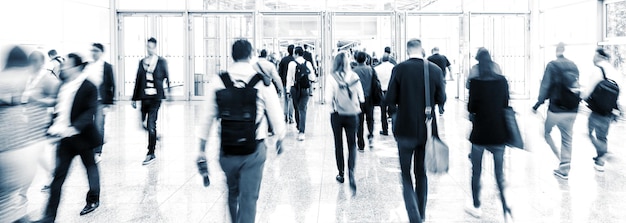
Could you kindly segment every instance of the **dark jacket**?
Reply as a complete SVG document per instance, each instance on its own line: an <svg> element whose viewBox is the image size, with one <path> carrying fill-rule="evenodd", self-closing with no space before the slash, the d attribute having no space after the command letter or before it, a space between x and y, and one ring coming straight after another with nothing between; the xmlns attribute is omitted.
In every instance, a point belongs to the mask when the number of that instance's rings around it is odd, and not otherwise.
<svg viewBox="0 0 626 223"><path fill-rule="evenodd" d="M284 88L286 85L286 81L288 69L288 66L290 62L295 60L295 58L293 56L289 55L282 58L279 64L278 69L279 76L281 77L283 86Z"/></svg>
<svg viewBox="0 0 626 223"><path fill-rule="evenodd" d="M115 96L114 97L115 87L114 75L113 72L112 65L106 62L104 62L103 75L103 81L100 87L99 88L99 92L102 104L113 104Z"/></svg>
<svg viewBox="0 0 626 223"><path fill-rule="evenodd" d="M167 79L167 83L168 89L170 86L170 82L168 70L167 61L163 58L159 56L158 61L153 73L155 81L155 87L157 91L157 95L146 95L144 90L146 87L146 71L143 65L143 59L139 61L139 63L135 85L133 94L132 99L134 101L148 99L165 99L163 84L164 80Z"/></svg>
<svg viewBox="0 0 626 223"><path fill-rule="evenodd" d="M311 63L313 70L312 72L315 72L317 75L316 68L316 63L315 63L311 52L305 51L303 54L303 58L307 61Z"/></svg>
<svg viewBox="0 0 626 223"><path fill-rule="evenodd" d="M359 76L360 80L363 90L365 98L369 98L372 94L372 79L374 71L374 69L367 65L363 64L359 64L352 70Z"/></svg>
<svg viewBox="0 0 626 223"><path fill-rule="evenodd" d="M397 105L397 115L393 125L393 130L394 136L413 139L417 139L419 144L424 144L426 139L426 127L425 102L424 61L423 59L412 58L395 66L393 70L387 93L385 97L385 102L389 105ZM429 75L430 79L430 96L432 105L443 101L445 97L444 84L441 71L434 63L428 62ZM433 128L433 132L436 133L436 128ZM434 109L430 108L434 113Z"/></svg>
<svg viewBox="0 0 626 223"><path fill-rule="evenodd" d="M577 76L579 75L579 71L576 65L570 60L562 56L561 56L547 64L541 84L537 103L535 104L534 109L537 109L546 99L550 99L548 110L555 113L564 112L577 112L579 108L571 109L565 109L557 103L559 100L559 93L558 88L554 86L562 81L562 73L569 71L573 73Z"/></svg>
<svg viewBox="0 0 626 223"><path fill-rule="evenodd" d="M92 149L102 144L102 139L99 132L94 123L94 118L97 108L98 89L89 81L84 81L76 93L71 109L70 118L71 125L80 132L78 135L62 139L61 143L71 144L75 148L88 149Z"/></svg>
<svg viewBox="0 0 626 223"><path fill-rule="evenodd" d="M468 108L469 113L474 117L472 121L473 125L472 131L470 135L470 142L480 145L500 145L506 143L507 135L504 109L509 106L509 94L508 83L504 76L495 74L488 77L479 77L474 79L470 82Z"/></svg>

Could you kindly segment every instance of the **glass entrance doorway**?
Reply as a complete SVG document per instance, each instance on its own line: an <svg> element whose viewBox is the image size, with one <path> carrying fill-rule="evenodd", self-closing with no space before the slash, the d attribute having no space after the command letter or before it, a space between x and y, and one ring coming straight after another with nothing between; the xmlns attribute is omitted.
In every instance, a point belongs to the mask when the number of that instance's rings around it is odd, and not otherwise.
<svg viewBox="0 0 626 223"><path fill-rule="evenodd" d="M334 13L332 20L332 32L331 30L333 52L343 51L344 50L353 52L356 51L364 51L374 58L380 59L384 52L384 48L389 46L394 50L394 28L396 24L392 23L393 14L389 13L376 13L372 14L356 13Z"/></svg>
<svg viewBox="0 0 626 223"><path fill-rule="evenodd" d="M119 32L120 38L118 53L119 51L118 63L121 68L119 76L123 81L123 87L120 88L122 98L127 100L132 97L135 80L139 63L146 55L146 41L151 37L157 38L157 54L167 59L168 65L172 96L175 99L184 99L187 87L185 79L186 67L184 59L185 55L185 24L182 13L162 14L148 14L130 13L119 15Z"/></svg>

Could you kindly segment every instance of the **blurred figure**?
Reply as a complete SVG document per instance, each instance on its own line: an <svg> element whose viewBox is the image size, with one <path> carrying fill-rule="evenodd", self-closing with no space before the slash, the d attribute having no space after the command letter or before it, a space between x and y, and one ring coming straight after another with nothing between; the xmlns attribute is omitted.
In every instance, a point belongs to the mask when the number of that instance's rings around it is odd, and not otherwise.
<svg viewBox="0 0 626 223"><path fill-rule="evenodd" d="M282 80L282 86L286 89L287 76L288 72L288 67L291 62L295 60L293 56L294 45L290 45L287 47L288 55L282 58L279 64L278 69L278 73ZM294 106L291 99L290 95L286 94L284 98L284 106L285 122L291 125L294 121L293 118L294 110Z"/></svg>
<svg viewBox="0 0 626 223"><path fill-rule="evenodd" d="M443 76L444 84L446 83L446 76L448 70L450 73L450 77L452 77L451 65L448 59L443 55L439 54L439 49L438 47L434 47L431 52L432 52L432 55L427 59L431 62L435 63L442 71ZM444 108L445 100L440 104L438 104L439 112L440 115L443 115L444 111Z"/></svg>
<svg viewBox="0 0 626 223"><path fill-rule="evenodd" d="M362 88L364 93L365 101L361 105L361 112L359 115L359 125L357 135L357 141L359 152L364 152L365 143L364 140L364 122L366 122L368 131L368 135L367 136L370 149L373 148L373 137L374 127L373 112L374 104L372 100L373 91L372 87L374 79L375 71L372 67L366 64L367 59L368 55L364 52L358 52L355 57L358 64L353 70L359 77Z"/></svg>
<svg viewBox="0 0 626 223"><path fill-rule="evenodd" d="M45 62L45 58L44 54L38 51L35 51L29 55L29 61L33 70L26 86L25 93L23 97L24 102L28 102L32 104L31 110L38 113L42 118L34 125L41 125L42 128L46 128L51 124L52 111L55 104L60 82L54 75L44 68ZM43 153L38 156L40 166L53 178L53 167L54 165L52 157L56 150L56 145L45 143L42 149ZM43 192L48 191L50 189L49 185L45 185L42 189ZM52 178L46 180L46 182L50 182Z"/></svg>
<svg viewBox="0 0 626 223"><path fill-rule="evenodd" d="M61 66L64 62L64 59L60 56L58 54L56 50L54 49L52 49L48 51L48 55L50 59L50 64L48 69L54 76L59 77Z"/></svg>
<svg viewBox="0 0 626 223"><path fill-rule="evenodd" d="M89 63L87 67L88 80L92 82L98 89L98 105L95 118L96 124L102 138L101 140L104 142L104 131L106 110L114 103L115 82L112 65L104 61L102 57L104 50L104 46L99 43L92 43L91 55L94 62ZM99 146L94 149L95 162L98 163L102 160L101 156L102 152L102 146Z"/></svg>
<svg viewBox="0 0 626 223"><path fill-rule="evenodd" d="M27 85L31 76L32 69L29 68L28 58L25 52L19 47L15 46L9 51L5 67L0 73L0 222L30 222L27 217L28 205L25 195L33 179L37 165L37 157L44 143L46 129L40 125L36 125L41 118L37 109L32 109L28 99Z"/></svg>
<svg viewBox="0 0 626 223"><path fill-rule="evenodd" d="M279 96L283 94L284 90L284 87L282 87L281 78L278 73L275 64L268 60L268 56L267 51L264 49L260 52L257 64L255 66L255 70L260 73L265 75L268 79L270 79L274 86Z"/></svg>
<svg viewBox="0 0 626 223"><path fill-rule="evenodd" d="M407 42L407 51L409 59L397 65L393 70L386 97L386 104L393 106L397 105L397 113L393 125L393 131L398 147L404 198L406 209L411 223L420 223L424 221L427 198L427 177L424 163L426 136L426 97L430 97L434 103L442 101L445 96L444 86L440 69L434 64L429 62L424 58L421 41L417 39L412 39ZM429 70L430 92L426 96L425 87L424 65ZM437 133L436 119L433 114L433 135ZM413 168L416 182L414 186L411 174ZM429 111L432 115L435 111L431 107ZM414 165L410 166L412 161Z"/></svg>
<svg viewBox="0 0 626 223"><path fill-rule="evenodd" d="M389 58L389 62L393 64L393 65L397 65L397 63L394 57L391 53L391 48L388 46L384 48L384 52L383 57L386 56Z"/></svg>
<svg viewBox="0 0 626 223"><path fill-rule="evenodd" d="M331 101L331 125L333 132L335 147L335 153L338 172L336 179L339 183L344 183L344 155L342 135L344 130L347 140L349 157L348 158L349 180L353 194L356 193L356 185L354 175L354 170L356 163L356 134L358 126L358 116L361 112L360 103L365 102L365 98L361 84L359 82L359 76L350 69L349 59L346 53L342 52L334 58L332 77L327 79L326 98Z"/></svg>
<svg viewBox="0 0 626 223"><path fill-rule="evenodd" d="M147 122L144 128L147 129L149 135L148 152L145 159L142 164L147 165L152 163L156 160L155 151L156 143L157 139L156 124L157 119L162 100L166 98L163 85L165 80L167 85L168 93L170 93L170 81L167 62L164 58L157 55L156 52L157 41L154 37L147 40L147 50L148 56L143 59L139 62L134 91L132 98L131 107L136 108L136 101L141 101L141 117L142 123Z"/></svg>
<svg viewBox="0 0 626 223"><path fill-rule="evenodd" d="M73 53L67 56L68 62L63 64L60 77L63 82L59 91L57 103L55 109L55 117L52 125L48 130L48 135L59 137L60 139L56 157L57 161L49 199L42 222L55 222L57 211L61 198L62 186L66 179L71 163L75 156L80 156L87 173L89 185L89 190L86 196L86 204L80 215L88 214L99 207L100 187L99 171L94 159L93 148L102 144L100 133L96 127L94 120L97 108L98 90L94 84L86 80L88 75L83 72L85 65L81 57Z"/></svg>
<svg viewBox="0 0 626 223"><path fill-rule="evenodd" d="M310 48L308 44L303 44L304 51L303 56L304 59L310 63L311 63L313 70L311 70L315 75L317 78L319 75L319 73L317 71L316 61L314 60L315 56L311 53L312 49ZM315 85L313 82L313 86L309 88L309 96L313 96L313 92L315 89Z"/></svg>
<svg viewBox="0 0 626 223"><path fill-rule="evenodd" d="M473 205L467 206L466 211L473 216L478 218L482 215L480 198L482 163L484 150L487 150L493 154L495 176L502 204L505 222L509 222L511 218L511 211L507 204L504 193L505 187L503 168L505 145L507 138L507 134L505 119L505 110L509 105L509 92L507 80L500 74L494 72L493 68L494 64L488 51L483 48L479 48L476 58L479 63L475 66L480 71L479 75L470 82L469 94L468 111L474 117L472 121L473 127L470 136L470 142L472 142L472 149L470 157L472 164L472 170L471 185L473 201Z"/></svg>
<svg viewBox="0 0 626 223"><path fill-rule="evenodd" d="M383 100L380 105L381 111L381 119L382 129L380 132L381 135L389 135L388 130L389 129L388 124L388 118L392 116L395 112L395 107L386 104L384 99L387 93L389 82L391 78L392 71L395 65L392 64L389 60L389 56L382 56L382 63L375 67L376 72L380 80L381 84L381 89L383 92Z"/></svg>
<svg viewBox="0 0 626 223"><path fill-rule="evenodd" d="M307 61L303 58L304 51L302 47L296 47L294 50L295 59L288 64L287 76L288 80L287 82L286 93L292 96L295 110L295 116L297 127L299 133L297 139L301 141L305 140L307 105L310 97L309 90L311 84L316 78L311 63Z"/></svg>

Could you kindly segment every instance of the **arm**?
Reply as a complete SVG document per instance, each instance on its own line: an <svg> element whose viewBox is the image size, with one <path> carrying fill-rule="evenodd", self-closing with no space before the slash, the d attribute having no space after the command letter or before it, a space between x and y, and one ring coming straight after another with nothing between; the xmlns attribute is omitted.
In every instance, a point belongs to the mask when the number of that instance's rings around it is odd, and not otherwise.
<svg viewBox="0 0 626 223"><path fill-rule="evenodd" d="M439 69L435 69L436 72L433 73L436 75L430 75L435 78L435 84L436 82L435 89L435 100L434 104L442 105L445 103L446 99L445 84L443 76L443 72Z"/></svg>
<svg viewBox="0 0 626 223"><path fill-rule="evenodd" d="M266 116L268 119L268 123L270 123L277 139L278 140L282 140L285 136L286 132L286 128L285 126L283 110L279 99L276 95L273 87L262 86L260 91L263 95L262 96L265 104Z"/></svg>
<svg viewBox="0 0 626 223"><path fill-rule="evenodd" d="M356 94L357 92L358 98L360 103L365 103L365 100L364 91L362 87L362 84L360 83L357 83L356 85L355 83L356 90ZM356 73L352 72L352 74L354 77L354 79L359 80L359 82L360 82L360 79L358 75Z"/></svg>
<svg viewBox="0 0 626 223"><path fill-rule="evenodd" d="M201 115L202 119L201 124L198 130L198 135L200 143L199 148L201 155L204 155L206 144L212 129L213 124L216 120L218 113L218 107L216 102L215 93L218 89L222 89L223 85L221 80L219 76L215 76L209 83L206 96L204 102L205 103L203 116Z"/></svg>
<svg viewBox="0 0 626 223"><path fill-rule="evenodd" d="M289 62L287 70L287 75L286 90L285 88L286 93L290 93L291 87L294 86L295 73L296 63L292 61L293 62Z"/></svg>
<svg viewBox="0 0 626 223"><path fill-rule="evenodd" d="M87 81L84 81L81 87L84 91L79 90L76 95L75 100L80 100L73 103L76 104L85 104L86 109L80 113L80 115L74 120L72 122L71 126L75 128L78 132L82 132L85 128L93 123L93 118L95 114L97 109L97 105L98 95L97 89L94 85Z"/></svg>
<svg viewBox="0 0 626 223"><path fill-rule="evenodd" d="M549 63L547 66L542 79L538 99L536 103L533 107L533 110L537 110L537 109L540 105L544 103L545 100L549 98L550 89L552 82L552 77L554 74L554 70L555 68L553 63Z"/></svg>
<svg viewBox="0 0 626 223"><path fill-rule="evenodd" d="M393 106L398 104L398 94L400 86L400 84L397 75L397 70L395 66L392 71L391 78L389 82L387 94L385 96L385 104Z"/></svg>
<svg viewBox="0 0 626 223"><path fill-rule="evenodd" d="M102 97L103 104L109 105L113 104L114 99L115 85L113 71L111 64L105 63L104 69L104 73L103 86L105 94Z"/></svg>
<svg viewBox="0 0 626 223"><path fill-rule="evenodd" d="M275 67L273 65L270 70L270 75L271 73L273 84L274 82L275 87L278 91L277 93L281 96L284 91L282 84L281 78L278 73Z"/></svg>
<svg viewBox="0 0 626 223"><path fill-rule="evenodd" d="M308 68L311 72L309 73L308 77L310 81L315 81L316 79L316 73L311 63L307 61L306 64Z"/></svg>
<svg viewBox="0 0 626 223"><path fill-rule="evenodd" d="M56 104L56 100L60 87L60 83L59 79L58 79L53 76L46 73L42 80L41 81L43 84L42 88L43 94L43 98L37 99L37 102L40 103L44 104L46 106L51 107L55 105Z"/></svg>
<svg viewBox="0 0 626 223"><path fill-rule="evenodd" d="M134 89L131 101L136 101L140 99L142 87L143 85L139 82L143 79L140 78L141 75L145 74L145 71L143 67L142 60L140 60L139 63L137 72L136 76Z"/></svg>
<svg viewBox="0 0 626 223"><path fill-rule="evenodd" d="M473 86L476 85L468 81L468 87L469 91L467 107L468 111L470 114L471 117L472 115L472 114L476 112L476 104L477 104L475 95L476 93L476 88Z"/></svg>
<svg viewBox="0 0 626 223"><path fill-rule="evenodd" d="M167 86L168 94L171 94L170 80L169 75L169 71L167 61L165 59L161 59L160 62L162 62L163 69L164 73L164 80L166 80L166 82L165 82Z"/></svg>
<svg viewBox="0 0 626 223"><path fill-rule="evenodd" d="M337 87L337 85L336 81L334 77L331 77L335 74L331 74L330 77L326 78L325 89L324 88L325 98L327 102L330 101L329 105L331 105L331 109L334 105L333 104L335 92Z"/></svg>

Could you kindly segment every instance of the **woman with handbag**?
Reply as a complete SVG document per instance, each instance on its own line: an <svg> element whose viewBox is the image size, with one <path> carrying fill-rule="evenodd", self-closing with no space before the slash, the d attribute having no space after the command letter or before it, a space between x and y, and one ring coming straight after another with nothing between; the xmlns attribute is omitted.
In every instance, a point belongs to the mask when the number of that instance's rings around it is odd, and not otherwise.
<svg viewBox="0 0 626 223"><path fill-rule="evenodd" d="M504 195L505 185L503 173L503 160L505 145L508 136L506 128L505 115L505 109L509 104L509 92L507 80L500 74L497 63L493 62L489 53L485 48L480 48L477 53L476 59L480 62L471 69L478 71L478 76L474 77L469 83L469 91L468 112L474 116L472 121L473 125L472 131L470 137L472 144L472 150L470 156L472 164L472 175L471 182L473 201L473 205L469 205L465 210L473 216L479 218L481 214L480 190L481 188L480 180L482 168L482 159L484 150L491 152L494 158L496 182L499 190L505 219L505 222L509 222L511 218L511 211L507 203Z"/></svg>

